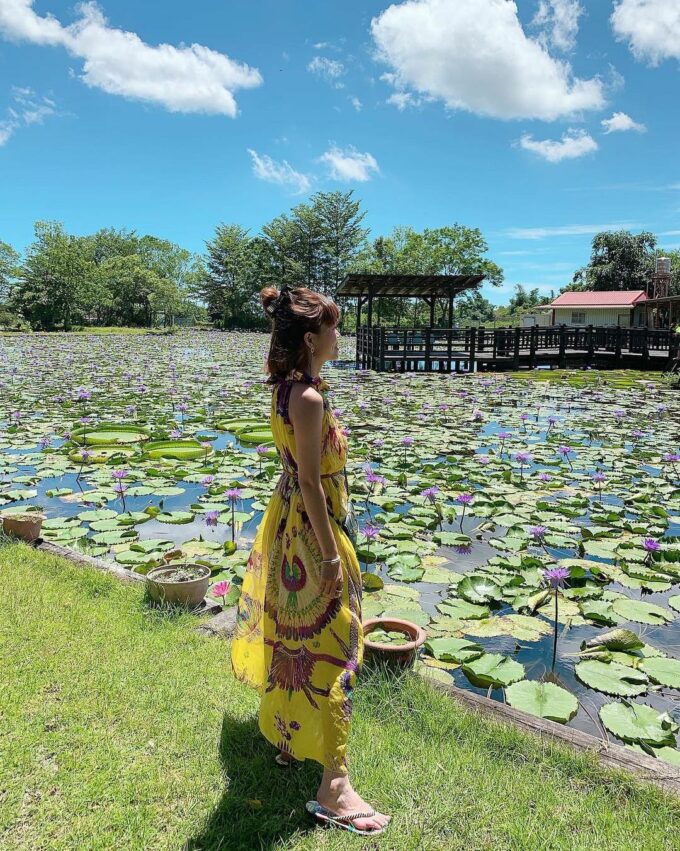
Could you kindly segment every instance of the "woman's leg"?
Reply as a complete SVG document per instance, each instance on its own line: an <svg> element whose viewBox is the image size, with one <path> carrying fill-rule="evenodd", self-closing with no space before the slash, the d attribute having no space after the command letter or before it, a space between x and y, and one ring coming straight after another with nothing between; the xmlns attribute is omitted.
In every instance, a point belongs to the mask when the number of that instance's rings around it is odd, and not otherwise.
<svg viewBox="0 0 680 851"><path fill-rule="evenodd" d="M317 792L317 800L323 806L340 815L361 811L368 811L375 809L369 804L352 788L348 774L344 774L325 768L321 783ZM391 817L376 811L375 816L364 818L355 819L351 822L359 829L367 829L383 827L390 821Z"/></svg>

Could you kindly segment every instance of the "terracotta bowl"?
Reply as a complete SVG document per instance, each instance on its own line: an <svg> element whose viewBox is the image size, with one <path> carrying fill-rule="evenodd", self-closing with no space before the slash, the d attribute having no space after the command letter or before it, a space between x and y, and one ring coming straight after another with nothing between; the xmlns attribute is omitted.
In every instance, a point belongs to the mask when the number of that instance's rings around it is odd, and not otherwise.
<svg viewBox="0 0 680 851"><path fill-rule="evenodd" d="M46 519L44 514L35 512L17 512L5 514L0 520L4 533L21 539L29 543L36 543L40 538L40 534L43 521Z"/></svg>
<svg viewBox="0 0 680 851"><path fill-rule="evenodd" d="M409 667L414 663L419 647L426 641L427 633L423 628L412 622L402 619L375 617L363 621L364 641L364 657L373 657L389 664L401 667ZM394 645L371 641L367 636L374 629L379 626L388 631L398 631L406 634L411 640L404 644Z"/></svg>

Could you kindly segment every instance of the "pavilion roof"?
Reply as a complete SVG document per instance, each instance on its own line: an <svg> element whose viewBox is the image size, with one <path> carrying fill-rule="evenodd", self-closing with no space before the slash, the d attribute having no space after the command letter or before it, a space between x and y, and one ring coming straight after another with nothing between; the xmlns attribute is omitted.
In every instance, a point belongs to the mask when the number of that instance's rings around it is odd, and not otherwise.
<svg viewBox="0 0 680 851"><path fill-rule="evenodd" d="M346 276L341 283L337 291L337 296L358 296L362 295L385 296L418 297L435 295L441 297L458 294L463 291L477 288L486 276L482 274L468 275L425 275L403 274L373 274L353 273Z"/></svg>

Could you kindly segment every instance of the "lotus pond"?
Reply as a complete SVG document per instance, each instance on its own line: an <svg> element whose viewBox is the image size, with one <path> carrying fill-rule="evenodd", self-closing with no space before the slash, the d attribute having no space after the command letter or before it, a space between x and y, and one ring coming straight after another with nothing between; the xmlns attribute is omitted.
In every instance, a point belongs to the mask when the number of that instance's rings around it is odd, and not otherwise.
<svg viewBox="0 0 680 851"><path fill-rule="evenodd" d="M484 693L532 713L622 741L677 765L680 711L680 398L648 373L538 372L514 375L377 374L353 369L352 341L341 341L342 362L324 367L331 403L350 439L350 482L362 529L356 548L364 573L364 617L402 617L425 627L429 636L418 664L423 674ZM262 373L268 335L186 331L174 336L0 335L0 509L5 513L40 506L46 516L42 537L143 573L158 564L189 561L207 564L227 606L236 602L252 539L280 471L268 424L270 396Z"/></svg>

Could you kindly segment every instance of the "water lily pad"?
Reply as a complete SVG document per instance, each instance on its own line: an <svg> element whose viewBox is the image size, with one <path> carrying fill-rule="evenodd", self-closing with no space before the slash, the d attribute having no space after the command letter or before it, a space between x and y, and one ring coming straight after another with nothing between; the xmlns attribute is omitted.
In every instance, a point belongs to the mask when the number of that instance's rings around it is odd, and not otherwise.
<svg viewBox="0 0 680 851"><path fill-rule="evenodd" d="M506 693L507 702L513 707L539 717L562 723L566 723L576 715L578 710L578 701L576 697L565 689L553 683L524 680L508 686Z"/></svg>
<svg viewBox="0 0 680 851"><path fill-rule="evenodd" d="M675 733L678 729L678 725L665 713L660 713L655 709L645 704L626 702L610 702L601 707L599 713L603 723L608 730L624 741L644 743L652 745L675 745Z"/></svg>
<svg viewBox="0 0 680 851"><path fill-rule="evenodd" d="M525 671L524 666L516 661L500 654L487 654L462 665L462 670L471 683L479 687L496 687L507 686L524 678Z"/></svg>
<svg viewBox="0 0 680 851"><path fill-rule="evenodd" d="M672 612L665 608L657 605L627 598L615 599L611 607L622 619L651 625L664 624L673 620L674 616Z"/></svg>
<svg viewBox="0 0 680 851"><path fill-rule="evenodd" d="M184 524L192 522L194 519L194 515L192 512L182 511L174 511L170 512L162 512L157 515L155 519L162 523L179 524Z"/></svg>
<svg viewBox="0 0 680 851"><path fill-rule="evenodd" d="M469 662L481 656L484 652L484 648L480 645L465 639L449 637L429 638L422 646L438 660L459 663Z"/></svg>
<svg viewBox="0 0 680 851"><path fill-rule="evenodd" d="M652 682L676 689L680 689L680 660L661 657L653 657L645 659L640 663L639 668L647 674Z"/></svg>
<svg viewBox="0 0 680 851"><path fill-rule="evenodd" d="M648 679L645 674L614 662L608 663L592 660L588 660L577 663L574 670L576 675L583 683L604 693L613 695L632 696L640 694L647 690Z"/></svg>

